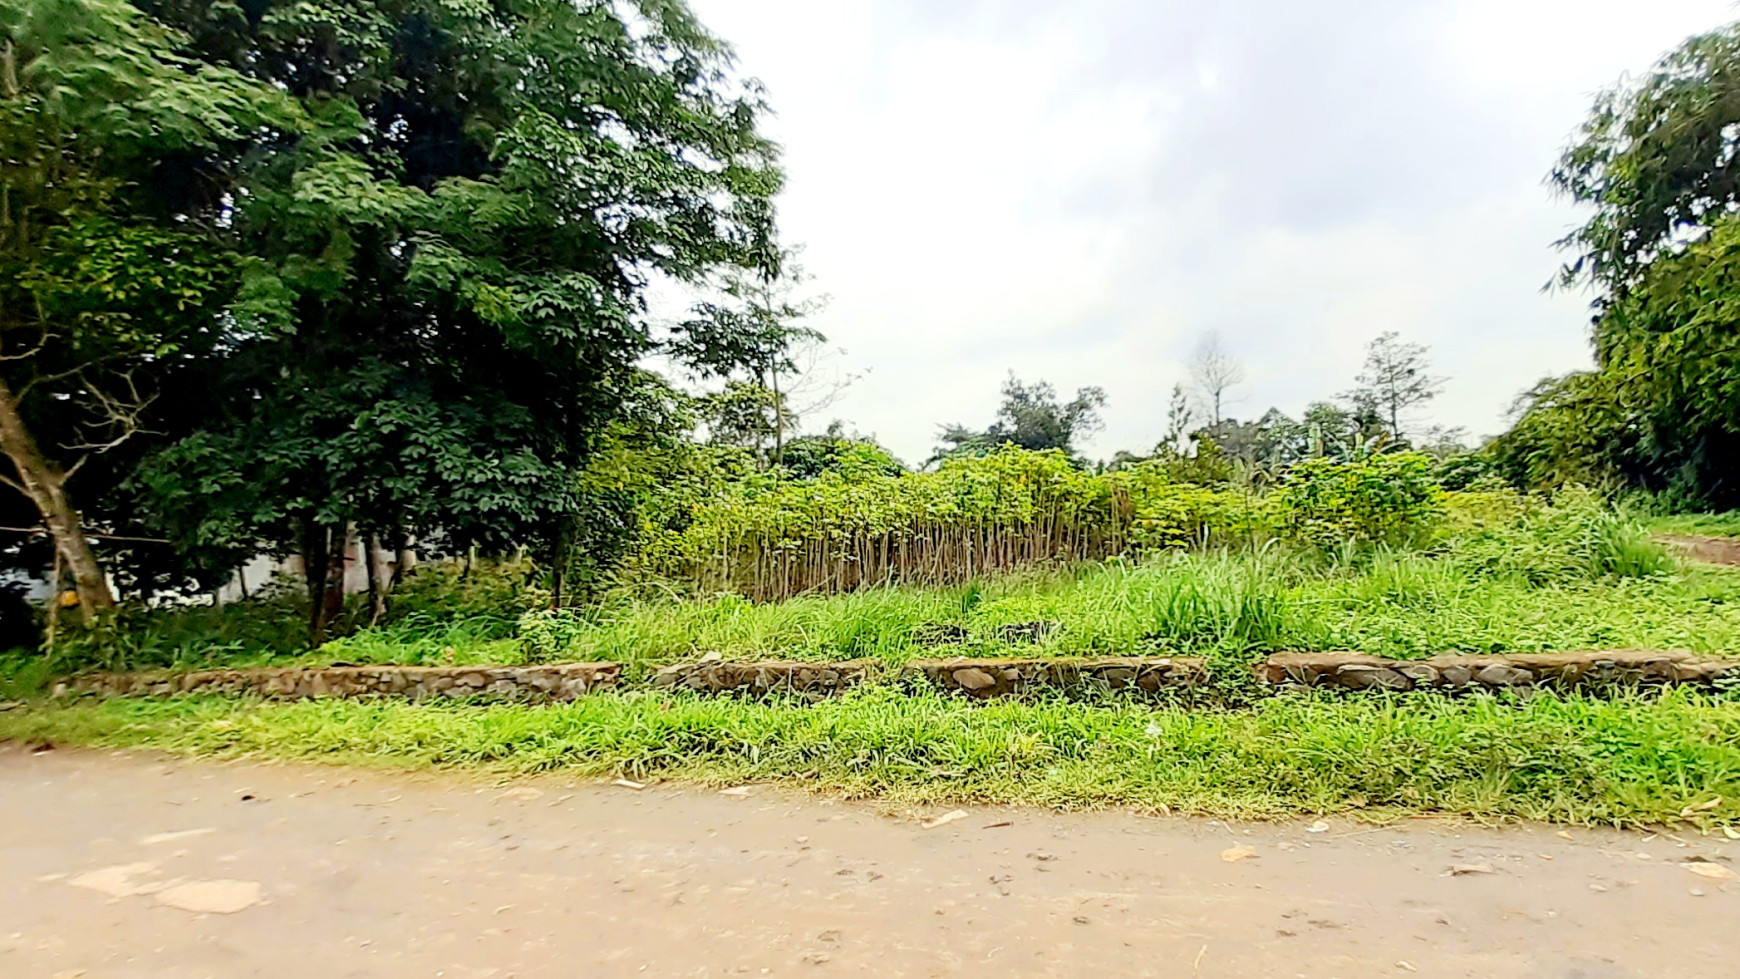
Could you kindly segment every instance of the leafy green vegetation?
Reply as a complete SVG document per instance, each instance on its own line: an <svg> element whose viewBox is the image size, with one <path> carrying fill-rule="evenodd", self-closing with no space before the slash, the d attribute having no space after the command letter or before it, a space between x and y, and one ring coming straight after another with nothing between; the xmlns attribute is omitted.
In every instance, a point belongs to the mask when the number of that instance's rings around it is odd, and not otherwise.
<svg viewBox="0 0 1740 979"><path fill-rule="evenodd" d="M1740 118L1740 23L1689 38L1646 72L1628 78L1599 95L1576 140L1564 151L1550 179L1558 191L1586 207L1586 220L1559 244L1571 253L1562 276L1567 284L1593 287L1595 369L1544 380L1524 397L1521 417L1488 453L1506 476L1521 485L1540 487L1599 482L1657 492L1683 509L1740 505L1734 460L1740 457L1740 368L1735 342L1740 225L1734 215L1740 192L1733 178L1730 137Z"/></svg>
<svg viewBox="0 0 1740 979"><path fill-rule="evenodd" d="M330 701L277 704L214 698L115 701L0 713L0 737L108 747L136 746L221 757L280 758L407 768L460 766L497 771L684 778L713 782L793 780L820 790L906 801L974 801L1082 807L1109 805L1244 817L1340 812L1378 817L1421 812L1598 823L1675 820L1687 807L1722 800L1694 818L1707 826L1740 818L1740 703L1682 691L1613 700L1544 696L1519 701L1492 699L1283 697L1238 712L1056 702L1005 702L980 706L955 699L877 689L814 705L645 694L591 696L573 704L541 708Z"/></svg>
<svg viewBox="0 0 1740 979"><path fill-rule="evenodd" d="M1281 651L1352 650L1407 659L1445 652L1491 653L1603 648L1680 648L1719 654L1740 646L1740 571L1699 567L1671 577L1618 577L1536 584L1518 576L1471 577L1469 565L1453 559L1384 552L1353 566L1304 567L1258 556L1187 555L1066 573L1009 576L962 588L900 587L758 605L732 596L690 601L627 601L562 613L532 613L534 619L560 618L559 646L546 641L544 657L662 663L716 651L732 658L879 658L893 663L925 655L1249 655ZM1012 640L1003 627L1036 622L1056 624L1036 644Z"/></svg>
<svg viewBox="0 0 1740 979"><path fill-rule="evenodd" d="M1274 537L1314 548L1339 544L1403 544L1429 532L1442 507L1442 495L1427 457L1405 452L1346 461L1308 460L1288 470L1274 494L1228 484L1212 485L1180 481L1170 460L1138 461L1104 472L1083 471L1060 450L1033 452L1009 446L978 456L952 456L934 472L908 473L846 466L806 480L744 480L692 506L684 525L647 540L640 566L705 593L728 591L762 602L810 592L837 592L886 583L960 584L988 574L1049 563L1093 560L1179 548L1259 544Z"/></svg>
<svg viewBox="0 0 1740 979"><path fill-rule="evenodd" d="M1348 542L1326 549L1284 543L1193 551L1155 550L1143 558L1035 566L954 585L906 584L758 603L732 593L692 595L679 588L630 587L590 604L551 611L530 562L433 565L417 571L400 588L392 617L309 651L301 638L297 598L286 595L215 608L164 609L125 617L100 641L64 643L56 661L62 668L238 665L273 663L452 663L609 660L644 668L716 652L731 658L876 659L893 664L924 656L1048 656L1158 654L1205 656L1235 669L1269 652L1351 650L1409 659L1447 652L1491 653L1599 648L1678 648L1720 654L1740 647L1740 569L1678 564L1633 521L1589 493L1563 493L1555 504L1501 490L1435 495L1432 516L1414 528L1410 546Z"/></svg>

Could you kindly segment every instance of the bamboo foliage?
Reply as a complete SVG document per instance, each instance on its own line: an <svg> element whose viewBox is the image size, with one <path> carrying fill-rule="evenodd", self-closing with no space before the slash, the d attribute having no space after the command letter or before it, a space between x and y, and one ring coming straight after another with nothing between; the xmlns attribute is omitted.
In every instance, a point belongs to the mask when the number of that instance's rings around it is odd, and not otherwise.
<svg viewBox="0 0 1740 979"><path fill-rule="evenodd" d="M807 592L835 593L889 583L957 584L986 574L1040 564L1098 560L1150 547L1185 546L1239 525L1233 515L1248 511L1230 491L1170 483L1154 470L1135 469L1099 475L1074 468L1063 454L1006 448L983 458L947 462L935 473L829 473L815 479L748 488L699 506L689 527L653 542L648 555L664 574L686 581L702 592L733 592L755 601L776 601Z"/></svg>

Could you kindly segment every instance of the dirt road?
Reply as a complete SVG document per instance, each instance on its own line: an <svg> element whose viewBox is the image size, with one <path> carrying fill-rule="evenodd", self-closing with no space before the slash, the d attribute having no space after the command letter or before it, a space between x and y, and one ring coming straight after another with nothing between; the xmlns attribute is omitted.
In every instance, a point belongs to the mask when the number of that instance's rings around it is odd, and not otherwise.
<svg viewBox="0 0 1740 979"><path fill-rule="evenodd" d="M1722 565L1740 565L1740 539L1679 534L1656 535L1656 539L1689 560Z"/></svg>
<svg viewBox="0 0 1740 979"><path fill-rule="evenodd" d="M1201 820L983 809L930 830L862 805L824 801L759 786L732 796L705 789L577 784L552 778L498 785L443 776L401 777L322 768L226 765L11 747L0 750L0 977L474 977L950 975L1230 977L1729 978L1740 975L1740 884L1726 877L1740 842L1688 837L1530 827L1491 830L1419 821L1380 830L1339 821L1314 834L1306 824L1232 826ZM1694 873L1687 858L1713 861Z"/></svg>

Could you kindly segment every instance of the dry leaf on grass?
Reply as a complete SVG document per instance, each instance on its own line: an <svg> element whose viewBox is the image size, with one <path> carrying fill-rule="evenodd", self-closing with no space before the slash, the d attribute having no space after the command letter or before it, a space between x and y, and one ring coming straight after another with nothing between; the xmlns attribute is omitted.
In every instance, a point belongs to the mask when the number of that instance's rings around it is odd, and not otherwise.
<svg viewBox="0 0 1740 979"><path fill-rule="evenodd" d="M1720 795L1709 800L1692 806L1685 807L1680 814L1682 818L1689 818L1697 813L1710 811L1720 806L1724 800Z"/></svg>

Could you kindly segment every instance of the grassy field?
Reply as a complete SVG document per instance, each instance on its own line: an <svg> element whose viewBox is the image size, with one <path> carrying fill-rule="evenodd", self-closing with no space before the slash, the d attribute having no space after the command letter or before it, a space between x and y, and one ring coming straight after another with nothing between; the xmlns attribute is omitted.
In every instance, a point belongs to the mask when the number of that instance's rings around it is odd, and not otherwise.
<svg viewBox="0 0 1740 979"><path fill-rule="evenodd" d="M1014 576L960 589L892 588L758 605L727 597L711 601L630 603L603 606L578 616L562 658L611 660L634 664L667 662L714 650L733 658L790 657L804 659L871 657L897 663L920 655L1058 655L1156 653L1222 656L1279 651L1350 650L1413 659L1447 651L1488 652L1618 648L1682 648L1711 653L1740 648L1740 571L1695 567L1651 577L1612 577L1536 584L1513 576L1471 576L1454 560L1402 554L1381 558L1361 567L1316 571L1251 555L1184 555L1138 566L1112 565L1069 574ZM1036 621L1055 625L1038 644L1009 640L1002 627ZM938 627L955 627L964 640L937 643Z"/></svg>
<svg viewBox="0 0 1740 979"><path fill-rule="evenodd" d="M1140 562L1122 560L1001 575L958 587L893 586L759 604L731 595L689 597L647 587L558 613L523 611L540 599L510 585L514 572L461 578L452 569L434 573L401 599L394 619L309 650L298 643L302 615L296 597L134 616L114 642L81 657L75 647L61 660L70 666L135 667L334 663L510 663L539 660L614 660L638 669L716 652L731 658L876 659L895 664L921 656L1180 654L1237 663L1278 651L1352 650L1403 659L1448 652L1487 653L1610 648L1669 648L1716 654L1740 649L1740 569L1677 562L1647 537L1644 527L1603 507L1585 504L1489 518L1463 517L1428 546L1321 553L1270 547L1156 554Z"/></svg>
<svg viewBox="0 0 1740 979"><path fill-rule="evenodd" d="M1740 649L1740 569L1689 565L1646 576L1572 576L1536 581L1514 574L1477 574L1456 558L1402 552L1375 556L1354 565L1315 565L1252 553L1166 556L1140 565L1122 563L1000 577L961 588L892 587L758 605L730 596L690 600L616 600L562 613L557 640L536 658L617 661L643 668L716 651L732 658L835 659L869 657L896 664L920 656L1188 654L1250 659L1272 651L1350 650L1412 659L1443 652L1487 653L1600 648L1670 648L1715 654ZM334 641L313 652L295 646L295 624L284 626L288 639L248 636L232 626L241 614L234 606L220 615L207 608L145 625L124 654L92 665L204 667L304 663L515 663L529 658L516 634L515 616L498 613L448 617L420 613ZM1003 630L1026 623L1048 624L1039 643Z"/></svg>
<svg viewBox="0 0 1740 979"><path fill-rule="evenodd" d="M1537 696L1528 700L1288 696L1237 711L1148 708L1125 703L1005 702L986 705L880 689L814 705L634 693L593 696L572 704L542 708L329 701L278 703L216 698L108 701L0 712L0 737L106 747L138 746L223 758L301 759L404 769L450 767L506 773L557 771L586 776L669 777L713 783L783 780L829 792L909 802L974 801L1072 807L1126 805L1148 810L1246 817L1341 813L1381 818L1420 813L1619 824L1673 820L1691 808L1722 800L1688 817L1695 826L1727 825L1740 816L1740 703L1683 691L1614 700Z"/></svg>
<svg viewBox="0 0 1740 979"><path fill-rule="evenodd" d="M1389 656L1655 646L1724 654L1740 649L1740 569L1680 563L1648 538L1645 526L1588 501L1574 505L1470 511L1423 545L1308 552L1271 547L1203 551L1003 575L960 587L882 587L768 604L642 588L581 608L547 613L521 571L463 575L451 567L412 581L392 620L309 651L297 643L300 610L294 598L156 613L127 620L112 642L50 659L27 653L0 665L0 697L28 700L0 714L0 737L105 747L142 746L195 754L381 765L728 781L783 780L848 795L916 802L975 801L1062 806L1118 805L1246 818L1338 812L1384 817L1414 813L1627 824L1684 818L1704 828L1740 821L1740 697L1678 689L1653 695L1489 697L1283 695L1234 708L1239 696L1146 706L1126 701L1027 700L984 704L883 686L813 705L625 690L551 707L340 701L285 703L203 697L59 704L34 699L68 665L125 667L327 663L512 663L529 659L613 659L640 668L715 651L733 658L877 658L894 664L922 655L1196 654L1233 668L1271 651L1352 649Z"/></svg>

